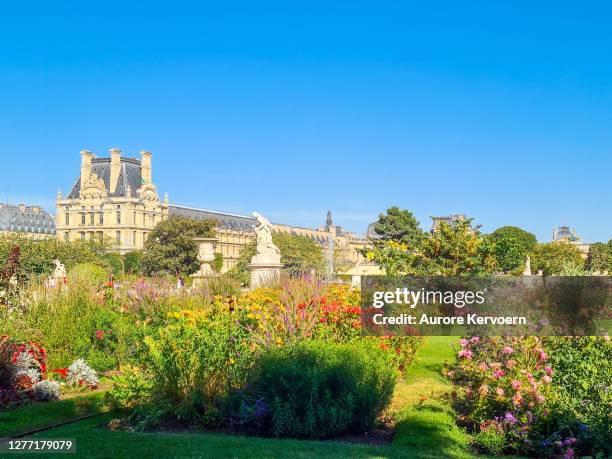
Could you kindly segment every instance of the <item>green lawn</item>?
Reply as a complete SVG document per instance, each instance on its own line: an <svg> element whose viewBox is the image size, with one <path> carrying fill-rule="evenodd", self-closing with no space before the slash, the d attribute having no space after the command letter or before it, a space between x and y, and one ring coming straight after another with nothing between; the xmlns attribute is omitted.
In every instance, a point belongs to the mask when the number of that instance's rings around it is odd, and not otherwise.
<svg viewBox="0 0 612 459"><path fill-rule="evenodd" d="M419 352L414 363L398 386L392 409L398 413L397 433L391 445L374 446L348 443L265 439L200 433L171 434L114 432L99 427L113 418L110 414L82 421L35 435L40 438L76 438L77 457L105 458L176 457L203 458L280 458L284 457L299 458L440 458L445 457L454 458L473 457L468 450L468 436L455 426L453 413L442 396L450 390L450 385L440 374L443 362L455 358L451 347L457 338L447 337L431 337ZM33 422L38 425L56 423L60 413L65 419L76 413L77 400L68 400L47 404L40 404L0 415L0 431L4 434L31 428Z"/></svg>

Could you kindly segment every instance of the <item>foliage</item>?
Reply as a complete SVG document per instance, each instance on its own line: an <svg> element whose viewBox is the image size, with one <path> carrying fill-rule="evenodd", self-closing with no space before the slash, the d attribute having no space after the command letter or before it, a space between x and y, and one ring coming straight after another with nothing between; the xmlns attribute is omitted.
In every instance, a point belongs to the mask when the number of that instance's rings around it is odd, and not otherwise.
<svg viewBox="0 0 612 459"><path fill-rule="evenodd" d="M600 272L607 271L612 272L612 250L610 250L609 245L612 249L612 244L594 243L589 247L589 251L586 263L586 269L591 272Z"/></svg>
<svg viewBox="0 0 612 459"><path fill-rule="evenodd" d="M77 359L68 367L67 372L66 383L73 386L85 386L92 389L97 388L99 381L96 372L82 359Z"/></svg>
<svg viewBox="0 0 612 459"><path fill-rule="evenodd" d="M322 438L338 436L346 432L362 432L372 427L377 418L390 403L396 380L396 371L390 363L388 354L367 343L346 345L314 341L306 341L295 345L279 348L272 348L260 356L249 379L253 394L263 401L261 415L265 419L262 425L263 433L280 437L307 438Z"/></svg>
<svg viewBox="0 0 612 459"><path fill-rule="evenodd" d="M460 421L473 430L476 445L483 450L492 453L509 452L545 456L564 455L571 458L575 455L608 456L610 452L607 441L611 427L609 414L610 400L609 388L612 378L612 366L609 361L610 349L609 339L593 337L550 337L542 339L535 337L474 337L461 339L457 363L446 373L456 384L455 406L460 414Z"/></svg>
<svg viewBox="0 0 612 459"><path fill-rule="evenodd" d="M21 264L20 275L25 276L40 274L48 275L52 273L54 268L53 260L58 259L69 269L80 263L95 263L105 266L109 265L101 258L107 247L95 241L85 241L65 242L55 238L39 240L31 240L22 235L8 234L0 234L0 260L6 260L14 247L19 246L21 251Z"/></svg>
<svg viewBox="0 0 612 459"><path fill-rule="evenodd" d="M85 286L87 287L92 286L98 287L108 280L109 276L109 272L104 268L98 265L91 263L82 263L75 266L68 271L68 282L71 284Z"/></svg>
<svg viewBox="0 0 612 459"><path fill-rule="evenodd" d="M379 214L378 219L373 228L375 232L381 240L387 241L391 240L408 246L412 248L417 246L423 237L423 231L419 226L419 222L410 211L402 209L396 206L388 208L386 214Z"/></svg>
<svg viewBox="0 0 612 459"><path fill-rule="evenodd" d="M505 235L501 236L496 236L492 235L491 237L494 245L494 254L498 268L505 272L508 272L520 267L524 262L526 254L521 250L521 246L518 240L513 236L509 236Z"/></svg>
<svg viewBox="0 0 612 459"><path fill-rule="evenodd" d="M198 248L194 237L212 237L214 233L215 222L211 220L195 220L179 217L171 217L157 225L148 236L141 259L141 268L146 275L161 274L176 274L189 275L198 271L200 264L197 259Z"/></svg>
<svg viewBox="0 0 612 459"><path fill-rule="evenodd" d="M284 265L284 269L291 275L300 275L313 273L321 275L325 272L325 263L321 247L315 242L304 236L285 234L276 234L272 236L274 244L279 248L281 255L281 261Z"/></svg>
<svg viewBox="0 0 612 459"><path fill-rule="evenodd" d="M212 264L212 267L215 272L219 273L222 272L224 259L222 254L218 252L214 254L214 260Z"/></svg>
<svg viewBox="0 0 612 459"><path fill-rule="evenodd" d="M553 241L555 242L539 244L534 251L531 262L533 271L542 270L545 275L557 275L561 273L565 267L572 265L575 267L583 267L584 263L579 250L575 245L560 241Z"/></svg>
<svg viewBox="0 0 612 459"><path fill-rule="evenodd" d="M533 252L537 244L537 240L535 235L518 227L512 226L504 226L492 231L491 236L496 240L509 238L513 238L517 241L523 261L527 254Z"/></svg>
<svg viewBox="0 0 612 459"><path fill-rule="evenodd" d="M125 254L123 258L124 268L126 274L136 274L140 272L141 268L141 264L142 252L140 251L132 251Z"/></svg>

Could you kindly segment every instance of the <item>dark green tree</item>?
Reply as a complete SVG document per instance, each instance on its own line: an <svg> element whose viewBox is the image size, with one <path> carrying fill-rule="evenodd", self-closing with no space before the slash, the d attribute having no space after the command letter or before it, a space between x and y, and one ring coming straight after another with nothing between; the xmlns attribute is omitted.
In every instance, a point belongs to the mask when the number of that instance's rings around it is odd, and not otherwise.
<svg viewBox="0 0 612 459"><path fill-rule="evenodd" d="M374 232L383 240L391 240L401 243L406 244L411 248L416 247L423 237L423 231L419 226L419 222L410 211L402 209L396 206L388 208L386 214L379 214L378 220L374 226Z"/></svg>
<svg viewBox="0 0 612 459"><path fill-rule="evenodd" d="M537 244L537 240L535 235L520 228L515 226L503 226L490 233L496 239L500 239L512 237L516 239L523 259L524 259L526 255L534 251Z"/></svg>
<svg viewBox="0 0 612 459"><path fill-rule="evenodd" d="M201 265L197 259L198 248L194 237L210 237L214 236L215 221L211 220L195 220L179 217L172 217L160 223L151 231L145 244L141 262L142 272L148 275L176 274L189 275L197 271Z"/></svg>
<svg viewBox="0 0 612 459"><path fill-rule="evenodd" d="M499 269L505 272L511 271L523 265L526 254L522 249L520 242L513 236L507 235L497 236L497 237L490 235L489 238L493 245L494 254Z"/></svg>
<svg viewBox="0 0 612 459"><path fill-rule="evenodd" d="M612 269L612 255L609 251L608 245L603 243L595 243L590 246L586 264L586 269L591 272L601 272Z"/></svg>
<svg viewBox="0 0 612 459"><path fill-rule="evenodd" d="M547 275L558 275L572 267L579 269L584 267L584 262L578 248L574 244L558 241L554 242L539 244L534 251L531 263L533 272L541 270Z"/></svg>
<svg viewBox="0 0 612 459"><path fill-rule="evenodd" d="M126 274L136 274L140 272L141 268L140 263L141 265L142 251L132 251L124 254L124 266Z"/></svg>

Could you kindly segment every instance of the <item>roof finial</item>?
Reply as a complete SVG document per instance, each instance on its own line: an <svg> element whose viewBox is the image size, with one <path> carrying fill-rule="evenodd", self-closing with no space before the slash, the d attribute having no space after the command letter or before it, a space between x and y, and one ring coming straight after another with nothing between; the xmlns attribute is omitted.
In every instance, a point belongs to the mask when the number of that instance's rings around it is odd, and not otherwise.
<svg viewBox="0 0 612 459"><path fill-rule="evenodd" d="M328 210L327 214L326 223L326 227L330 227L333 226L332 215L331 210Z"/></svg>

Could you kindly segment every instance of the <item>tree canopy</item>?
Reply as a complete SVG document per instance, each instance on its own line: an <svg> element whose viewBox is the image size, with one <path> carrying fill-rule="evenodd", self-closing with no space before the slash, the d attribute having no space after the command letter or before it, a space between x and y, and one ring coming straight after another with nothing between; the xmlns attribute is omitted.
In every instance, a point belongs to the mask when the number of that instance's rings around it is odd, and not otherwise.
<svg viewBox="0 0 612 459"><path fill-rule="evenodd" d="M611 244L595 243L590 246L586 264L587 271L594 272L612 271L612 251L610 251Z"/></svg>
<svg viewBox="0 0 612 459"><path fill-rule="evenodd" d="M419 226L419 222L410 211L395 206L388 208L386 214L379 214L378 221L373 225L374 232L378 235L381 240L390 240L413 247L417 245L423 237L423 231Z"/></svg>
<svg viewBox="0 0 612 459"><path fill-rule="evenodd" d="M540 244L535 249L531 262L534 271L542 270L545 275L558 275L566 271L571 267L579 269L584 267L584 262L578 248L574 245L569 243L558 241Z"/></svg>
<svg viewBox="0 0 612 459"><path fill-rule="evenodd" d="M198 247L193 238L200 237L214 237L215 220L195 220L179 217L171 217L161 222L149 233L140 262L141 269L146 275L176 274L189 275L198 271L200 264L197 259Z"/></svg>

